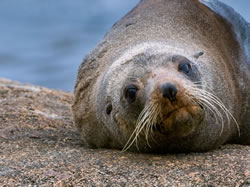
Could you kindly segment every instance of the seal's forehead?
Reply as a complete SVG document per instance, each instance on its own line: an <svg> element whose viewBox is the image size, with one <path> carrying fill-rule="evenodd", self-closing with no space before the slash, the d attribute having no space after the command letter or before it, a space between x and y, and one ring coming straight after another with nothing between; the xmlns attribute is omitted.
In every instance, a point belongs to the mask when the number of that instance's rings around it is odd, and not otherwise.
<svg viewBox="0 0 250 187"><path fill-rule="evenodd" d="M128 62L128 63L133 61L133 65L138 66L146 67L147 66L154 65L156 66L161 65L165 65L169 63L167 62L171 62L175 64L181 63L185 61L190 61L189 59L184 56L176 54L168 53L161 53L153 54L149 53L145 52L147 53L141 53L137 55L133 58L134 59Z"/></svg>
<svg viewBox="0 0 250 187"><path fill-rule="evenodd" d="M185 56L189 56L191 55L187 54L187 51L180 47L169 45L167 43L155 42L147 42L139 44L138 44L126 50L118 59L113 62L110 69L115 69L120 66L128 63L132 61L130 60L141 58L148 58L151 56L162 54L165 54L165 56L168 54L182 54Z"/></svg>

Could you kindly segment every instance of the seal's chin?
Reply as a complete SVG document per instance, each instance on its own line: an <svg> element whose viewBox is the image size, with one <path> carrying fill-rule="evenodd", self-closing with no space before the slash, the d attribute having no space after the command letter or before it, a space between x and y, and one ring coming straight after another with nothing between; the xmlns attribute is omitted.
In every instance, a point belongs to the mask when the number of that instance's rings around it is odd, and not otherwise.
<svg viewBox="0 0 250 187"><path fill-rule="evenodd" d="M170 137L176 137L176 136L180 137L184 137L192 133L198 127L201 122L203 115L203 110L201 106L189 106L187 107L182 107L166 113L166 114L162 113L162 120L158 123L154 125L154 131L166 135Z"/></svg>

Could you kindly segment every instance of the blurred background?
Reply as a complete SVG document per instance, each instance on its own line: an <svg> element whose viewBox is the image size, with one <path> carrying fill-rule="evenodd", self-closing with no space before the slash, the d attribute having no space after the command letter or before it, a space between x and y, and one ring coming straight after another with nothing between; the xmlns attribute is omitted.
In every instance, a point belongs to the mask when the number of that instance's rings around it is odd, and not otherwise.
<svg viewBox="0 0 250 187"><path fill-rule="evenodd" d="M84 57L90 50L94 48L111 26L140 1L138 0L66 0L55 1L49 0L0 0L0 77L2 77L26 83L30 83L66 91L73 91L78 68ZM221 0L231 6L250 22L250 0Z"/></svg>

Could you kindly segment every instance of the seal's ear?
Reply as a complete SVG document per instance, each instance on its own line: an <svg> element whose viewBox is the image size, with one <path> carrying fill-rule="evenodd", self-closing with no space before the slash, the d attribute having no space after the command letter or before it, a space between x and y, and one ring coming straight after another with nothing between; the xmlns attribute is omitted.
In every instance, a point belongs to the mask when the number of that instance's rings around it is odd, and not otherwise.
<svg viewBox="0 0 250 187"><path fill-rule="evenodd" d="M194 54L193 57L197 59L205 53L202 51L199 52Z"/></svg>

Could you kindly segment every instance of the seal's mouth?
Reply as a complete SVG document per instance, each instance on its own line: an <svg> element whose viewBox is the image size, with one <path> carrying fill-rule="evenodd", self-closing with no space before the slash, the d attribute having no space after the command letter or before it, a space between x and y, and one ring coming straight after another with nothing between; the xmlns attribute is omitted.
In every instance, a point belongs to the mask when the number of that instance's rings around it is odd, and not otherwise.
<svg viewBox="0 0 250 187"><path fill-rule="evenodd" d="M163 134L173 133L173 131L188 131L188 129L193 129L190 127L198 126L200 120L203 112L203 107L200 105L195 105L191 106L186 106L175 109L165 114L159 122L153 125L153 131L156 132Z"/></svg>

